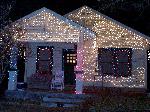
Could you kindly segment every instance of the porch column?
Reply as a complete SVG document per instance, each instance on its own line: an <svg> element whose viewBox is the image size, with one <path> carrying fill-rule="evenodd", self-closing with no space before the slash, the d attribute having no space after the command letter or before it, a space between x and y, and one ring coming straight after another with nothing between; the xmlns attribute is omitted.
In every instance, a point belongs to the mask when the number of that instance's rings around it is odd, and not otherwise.
<svg viewBox="0 0 150 112"><path fill-rule="evenodd" d="M79 38L79 42L77 44L77 65L75 67L76 81L76 94L82 94L83 92L83 34L82 32Z"/></svg>
<svg viewBox="0 0 150 112"><path fill-rule="evenodd" d="M62 48L55 46L55 48L53 50L53 68L52 72L53 70L53 75L57 74L56 73L56 71L62 71Z"/></svg>
<svg viewBox="0 0 150 112"><path fill-rule="evenodd" d="M15 45L9 50L11 50L10 59L10 64L9 77L8 86L8 90L16 90L17 88L17 60L18 50L17 45Z"/></svg>

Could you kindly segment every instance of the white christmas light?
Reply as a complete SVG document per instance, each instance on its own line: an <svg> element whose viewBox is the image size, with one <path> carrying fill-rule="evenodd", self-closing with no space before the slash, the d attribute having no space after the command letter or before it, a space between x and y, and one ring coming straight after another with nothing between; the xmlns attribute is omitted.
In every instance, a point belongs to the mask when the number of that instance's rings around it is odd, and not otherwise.
<svg viewBox="0 0 150 112"><path fill-rule="evenodd" d="M143 53L143 50L148 48L149 44L149 40L121 26L110 20L99 14L87 7L82 7L81 9L68 15L68 18L84 26L89 28L94 32L96 33L96 39L94 40L84 41L84 49L83 53L84 57L83 64L84 62L84 67L83 72L84 70L84 75L83 77L84 81L102 81L102 77L101 74L95 79L94 77L98 75L98 73L94 71L97 66L97 60L96 60L98 56L98 48L132 48L132 50L139 50ZM139 65L139 67L132 69L132 76L124 77L120 77L110 76L108 75L104 76L104 83L110 82L113 86L118 87L144 87L145 85L144 74L145 76L145 67L141 65Z"/></svg>

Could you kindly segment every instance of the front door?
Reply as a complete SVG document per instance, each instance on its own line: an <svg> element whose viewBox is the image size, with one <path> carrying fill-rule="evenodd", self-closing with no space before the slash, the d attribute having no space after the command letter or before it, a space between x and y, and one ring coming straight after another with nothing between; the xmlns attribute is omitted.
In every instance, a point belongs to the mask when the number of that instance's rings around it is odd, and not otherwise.
<svg viewBox="0 0 150 112"><path fill-rule="evenodd" d="M75 80L76 76L75 78L74 67L76 66L77 62L76 61L77 57L76 50L72 49L68 49L66 50L67 49L63 50L63 60L64 64L63 62L64 67L63 65L64 71L64 81L65 85L75 85Z"/></svg>

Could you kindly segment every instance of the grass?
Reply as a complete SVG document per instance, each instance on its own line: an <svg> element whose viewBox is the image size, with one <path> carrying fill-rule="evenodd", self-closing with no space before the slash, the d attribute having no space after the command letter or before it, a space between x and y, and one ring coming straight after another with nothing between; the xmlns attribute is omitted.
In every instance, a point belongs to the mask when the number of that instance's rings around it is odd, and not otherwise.
<svg viewBox="0 0 150 112"><path fill-rule="evenodd" d="M40 110L42 109L40 106L40 102L35 102L27 100L27 101L13 99L9 100L11 99L1 99L0 102L0 112L25 112L29 111L33 109L34 111L37 107L39 111Z"/></svg>
<svg viewBox="0 0 150 112"><path fill-rule="evenodd" d="M49 108L41 106L41 101L22 100L10 99L6 99L4 98L0 99L0 112L150 112L150 98L149 98L146 96L132 96L112 95L98 95L93 98L88 98L85 102L81 104L81 107L65 108L56 107L54 108Z"/></svg>
<svg viewBox="0 0 150 112"><path fill-rule="evenodd" d="M115 96L104 96L106 97L101 98L103 97L96 97L94 101L93 99L93 105L91 105L91 107L94 111L95 112L150 112L150 99L147 97L139 97L141 96L135 97L131 97Z"/></svg>
<svg viewBox="0 0 150 112"><path fill-rule="evenodd" d="M110 97L108 96L104 98L100 97L95 98L97 99L88 99L82 106L82 108L83 112L88 112L89 109L92 112L149 112L150 110L150 99L149 99L142 97L133 98L129 97L120 97L114 96L116 97ZM15 100L1 100L0 103L0 112L81 112L79 108L52 108L42 107L40 104L40 102L31 101Z"/></svg>
<svg viewBox="0 0 150 112"><path fill-rule="evenodd" d="M62 108L58 107L52 108L44 107L40 105L42 103L38 101L23 100L19 100L13 99L9 100L11 99L0 99L0 112L79 112L80 109L78 108Z"/></svg>

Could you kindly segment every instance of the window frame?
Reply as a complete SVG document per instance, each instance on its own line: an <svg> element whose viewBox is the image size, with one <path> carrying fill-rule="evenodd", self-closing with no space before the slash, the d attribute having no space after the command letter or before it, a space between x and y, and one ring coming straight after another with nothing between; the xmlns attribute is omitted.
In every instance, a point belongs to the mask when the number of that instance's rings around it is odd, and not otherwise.
<svg viewBox="0 0 150 112"><path fill-rule="evenodd" d="M123 76L121 77L126 77L131 76L132 66L132 49L130 48L98 48L98 66L99 70L101 67L102 75L106 76L105 75L105 74L113 76L119 77ZM105 73L102 71L108 71L104 69L103 66L104 66L103 63L109 64L107 63L109 62L106 62L101 59L102 55L102 53L106 51L106 50L111 51L113 55L109 58L112 58L112 61L108 63L111 63L113 67L112 69L112 73L111 71L112 74L106 72ZM121 51L125 52L123 51L126 51L127 54L125 54L129 57L127 57L127 61L123 62L122 61L118 61L118 57L120 57L116 54ZM123 72L122 74L120 67L119 69L119 66L123 66L122 63L123 65L124 63L124 67L126 63L128 67L127 66L128 73Z"/></svg>
<svg viewBox="0 0 150 112"><path fill-rule="evenodd" d="M49 64L49 68L47 72L52 72L53 58L53 47L47 46L37 46L37 55L36 68L36 72L42 72L40 71L39 70L39 63L42 62L51 62ZM40 54L39 53L40 49L45 49L46 48L50 50L50 55L49 59L44 59L40 60Z"/></svg>

